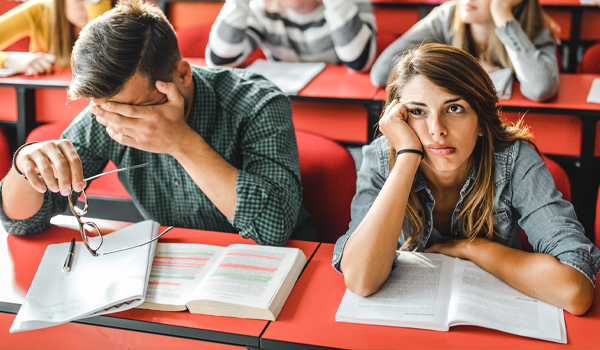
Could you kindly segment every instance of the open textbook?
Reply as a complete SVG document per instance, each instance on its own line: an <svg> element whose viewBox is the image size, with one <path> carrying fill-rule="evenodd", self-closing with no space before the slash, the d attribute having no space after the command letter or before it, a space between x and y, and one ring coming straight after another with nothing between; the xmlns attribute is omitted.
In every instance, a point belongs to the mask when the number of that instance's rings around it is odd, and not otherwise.
<svg viewBox="0 0 600 350"><path fill-rule="evenodd" d="M336 321L428 329L433 330L448 331L450 326L461 325L476 325L519 335L561 343L567 342L563 310L522 294L471 262L438 254L402 252L398 259L399 265L393 270L388 279L377 293L364 298L358 296L347 290L336 314Z"/></svg>
<svg viewBox="0 0 600 350"><path fill-rule="evenodd" d="M130 309L143 303L156 245L156 241L139 247L112 254L95 257L90 254L83 242L76 242L70 272L63 271L64 262L69 250L70 243L52 244L48 246L24 301L9 331L14 332L44 328L88 317ZM157 235L159 228L159 223L147 220L103 236L103 242L97 253L106 252L135 245L149 240Z"/></svg>
<svg viewBox="0 0 600 350"><path fill-rule="evenodd" d="M317 75L325 68L326 64L322 62L271 62L261 59L255 61L249 66L246 69L262 75L276 85L281 91L287 95L295 95L301 90Z"/></svg>
<svg viewBox="0 0 600 350"><path fill-rule="evenodd" d="M159 243L156 251L145 302L137 308L174 311L188 310L193 313L270 320L276 319L301 272L306 262L306 258L303 252L296 248L261 246L241 244L235 244L225 247L197 244L171 243Z"/></svg>

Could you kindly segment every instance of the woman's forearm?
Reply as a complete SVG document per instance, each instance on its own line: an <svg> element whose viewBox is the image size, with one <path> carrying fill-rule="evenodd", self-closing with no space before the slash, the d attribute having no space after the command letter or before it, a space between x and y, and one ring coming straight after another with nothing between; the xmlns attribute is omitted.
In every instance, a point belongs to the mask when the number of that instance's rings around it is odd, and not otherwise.
<svg viewBox="0 0 600 350"><path fill-rule="evenodd" d="M465 241L462 257L472 261L484 269L519 291L537 299L564 309L574 315L584 314L590 308L593 298L593 287L591 283L581 272L570 266L562 263L552 256L540 253L530 253L508 247L485 239L479 238L472 242Z"/></svg>
<svg viewBox="0 0 600 350"><path fill-rule="evenodd" d="M404 219L404 215L414 177L421 159L420 155L412 153L405 153L399 157L389 177L366 216L349 239L345 246L341 264L347 288L356 294L363 296L369 295L377 291L389 275L391 270L396 248Z"/></svg>

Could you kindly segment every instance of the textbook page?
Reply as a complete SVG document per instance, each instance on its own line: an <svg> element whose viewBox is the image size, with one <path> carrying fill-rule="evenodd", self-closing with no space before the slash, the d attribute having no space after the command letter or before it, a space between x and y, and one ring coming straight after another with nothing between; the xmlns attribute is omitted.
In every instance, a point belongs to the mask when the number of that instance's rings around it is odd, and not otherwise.
<svg viewBox="0 0 600 350"><path fill-rule="evenodd" d="M46 250L27 295L11 327L10 332L15 332L43 328L52 326L87 317L125 310L135 307L143 302L156 242L120 252L95 257L90 254L83 242L75 242L73 262L69 273L62 270L69 249L70 243L50 244ZM130 246L149 240L157 234L159 227L158 223L147 220L103 236L104 241L99 252L113 250Z"/></svg>
<svg viewBox="0 0 600 350"><path fill-rule="evenodd" d="M254 318L253 314L228 314L225 310L228 306L224 304L233 304L250 307L249 312L257 312L257 309L268 309L294 264L300 254L304 255L299 249L295 248L247 245L241 244L236 244L228 246L191 298L195 301L188 303L188 307L192 313L215 314L229 316ZM194 307L202 304L202 309L194 311ZM210 310L212 304L215 310ZM200 299L201 303L195 303Z"/></svg>
<svg viewBox="0 0 600 350"><path fill-rule="evenodd" d="M255 61L249 66L246 69L262 75L277 86L281 91L287 95L295 95L301 90L317 75L325 68L326 64L322 62L299 63L297 62L270 62L260 59Z"/></svg>
<svg viewBox="0 0 600 350"><path fill-rule="evenodd" d="M359 297L347 289L336 314L336 321L346 322L396 326L447 331L448 327L447 323L448 307L455 259L439 254L433 254L409 252L402 251L398 258L398 266L392 270L391 274L378 292L368 297Z"/></svg>
<svg viewBox="0 0 600 350"><path fill-rule="evenodd" d="M522 294L470 261L456 259L456 263L451 304L449 313L450 325L469 324L495 329L514 334L562 343L567 343L563 310Z"/></svg>
<svg viewBox="0 0 600 350"><path fill-rule="evenodd" d="M158 243L151 271L145 302L139 308L179 311L188 309L185 305L190 299L190 295L197 287L225 248L226 247L198 244L172 243Z"/></svg>
<svg viewBox="0 0 600 350"><path fill-rule="evenodd" d="M592 85L589 92L587 97L586 102L591 103L600 103L600 78L595 78L592 83Z"/></svg>

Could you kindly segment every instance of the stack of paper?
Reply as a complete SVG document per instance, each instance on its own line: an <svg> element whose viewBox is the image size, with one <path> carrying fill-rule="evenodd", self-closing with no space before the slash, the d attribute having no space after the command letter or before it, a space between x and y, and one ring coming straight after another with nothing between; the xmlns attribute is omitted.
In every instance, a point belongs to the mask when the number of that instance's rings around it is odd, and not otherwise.
<svg viewBox="0 0 600 350"><path fill-rule="evenodd" d="M70 243L54 244L48 246L24 301L9 331L16 332L48 327L88 317L130 309L143 303L156 245L156 240L150 244L112 254L95 257L90 254L83 242L76 242L71 269L68 273L63 270L63 265L68 252ZM104 241L98 253L105 252L127 247L150 240L158 233L159 224L152 221L144 221L104 236Z"/></svg>
<svg viewBox="0 0 600 350"><path fill-rule="evenodd" d="M513 80L513 75L511 69L507 68L502 69L489 73L488 73L493 83L497 93L497 96L502 100L510 99L512 90Z"/></svg>
<svg viewBox="0 0 600 350"><path fill-rule="evenodd" d="M600 103L600 78L595 78L593 81L592 85L586 100L589 103Z"/></svg>
<svg viewBox="0 0 600 350"><path fill-rule="evenodd" d="M295 95L301 90L317 75L325 68L325 63L320 62L308 63L280 62L268 62L265 60L257 60L249 66L246 69L262 75L273 83L287 95Z"/></svg>

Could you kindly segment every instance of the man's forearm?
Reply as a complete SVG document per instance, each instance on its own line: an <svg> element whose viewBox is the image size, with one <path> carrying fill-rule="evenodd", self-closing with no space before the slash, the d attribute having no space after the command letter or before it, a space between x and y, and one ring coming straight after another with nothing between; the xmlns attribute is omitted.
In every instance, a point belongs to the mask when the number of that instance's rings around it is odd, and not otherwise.
<svg viewBox="0 0 600 350"><path fill-rule="evenodd" d="M206 195L211 201L228 219L232 220L234 216L237 201L236 184L238 170L230 164L222 157L198 134L191 130L190 135L181 138L186 140L184 147L178 149L176 153L172 155L183 167L195 183Z"/></svg>

